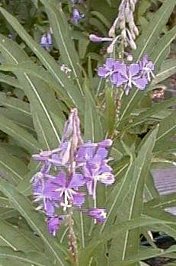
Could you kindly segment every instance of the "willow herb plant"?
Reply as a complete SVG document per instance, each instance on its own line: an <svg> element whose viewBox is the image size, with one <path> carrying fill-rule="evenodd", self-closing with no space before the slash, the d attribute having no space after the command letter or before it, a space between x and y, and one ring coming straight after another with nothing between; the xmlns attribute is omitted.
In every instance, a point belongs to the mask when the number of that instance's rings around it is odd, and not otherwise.
<svg viewBox="0 0 176 266"><path fill-rule="evenodd" d="M153 176L153 169L174 165L176 146L174 135L176 126L175 96L154 104L151 92L162 85L163 81L176 72L176 60L169 57L170 46L176 35L176 27L170 27L168 23L175 6L175 0L166 0L156 11L150 13L150 18L144 26L141 22L140 10L144 10L143 1L130 0L114 1L86 0L76 1L40 0L32 1L33 9L38 16L34 31L30 30L23 21L19 22L15 17L7 11L7 6L3 3L0 9L4 25L3 32L7 31L6 36L0 33L0 79L1 83L0 102L0 128L1 132L0 163L0 265L5 266L11 264L20 266L35 265L41 266L94 265L129 266L146 265L145 260L158 256L175 257L176 245L164 250L157 247L152 236L152 232L166 233L176 239L175 216L167 210L175 205L176 192L161 197L156 189ZM142 245L141 236L145 237L150 245L146 247ZM9 28L13 33L14 38L10 37Z"/></svg>

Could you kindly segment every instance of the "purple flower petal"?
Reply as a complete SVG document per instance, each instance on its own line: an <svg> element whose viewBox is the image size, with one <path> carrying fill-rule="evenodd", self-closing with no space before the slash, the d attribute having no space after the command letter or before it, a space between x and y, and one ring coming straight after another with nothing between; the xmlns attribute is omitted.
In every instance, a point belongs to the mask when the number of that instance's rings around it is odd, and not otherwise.
<svg viewBox="0 0 176 266"><path fill-rule="evenodd" d="M141 90L144 90L146 87L148 83L147 79L144 77L142 78L138 78L134 80L133 79L133 84L138 88Z"/></svg>
<svg viewBox="0 0 176 266"><path fill-rule="evenodd" d="M82 206L82 205L85 201L85 194L80 192L78 193L76 193L73 197L73 205L80 207Z"/></svg>
<svg viewBox="0 0 176 266"><path fill-rule="evenodd" d="M85 184L85 180L82 174L78 174L77 173L73 174L73 175L70 182L68 187L70 188L74 188L76 189L84 185Z"/></svg>
<svg viewBox="0 0 176 266"><path fill-rule="evenodd" d="M107 58L106 61L105 65L107 69L112 70L115 64L115 60L112 58Z"/></svg>
<svg viewBox="0 0 176 266"><path fill-rule="evenodd" d="M129 71L132 76L139 74L140 69L139 64L132 64L130 65L129 66Z"/></svg>
<svg viewBox="0 0 176 266"><path fill-rule="evenodd" d="M90 217L94 219L99 223L103 223L106 219L106 209L94 208L90 209L89 208L88 212L87 212Z"/></svg>
<svg viewBox="0 0 176 266"><path fill-rule="evenodd" d="M106 77L108 73L108 70L104 67L100 67L99 66L98 71L97 73L99 77L107 78Z"/></svg>
<svg viewBox="0 0 176 266"><path fill-rule="evenodd" d="M44 202L44 210L47 216L53 216L55 213L55 209L54 202L50 200L46 199Z"/></svg>
<svg viewBox="0 0 176 266"><path fill-rule="evenodd" d="M53 217L49 217L47 220L48 229L49 233L53 235L54 236L55 236L60 227L60 226L64 219L63 216L57 216Z"/></svg>
<svg viewBox="0 0 176 266"><path fill-rule="evenodd" d="M72 10L72 16L71 20L74 24L78 24L81 19L84 18L84 14L81 14L79 10L75 8Z"/></svg>
<svg viewBox="0 0 176 266"><path fill-rule="evenodd" d="M111 82L117 87L118 87L125 83L126 81L127 83L127 79L120 74L121 73L116 72L112 74L110 78Z"/></svg>
<svg viewBox="0 0 176 266"><path fill-rule="evenodd" d="M110 139L106 139L104 140L100 142L99 143L98 145L100 146L98 147L107 148L111 147L113 141Z"/></svg>

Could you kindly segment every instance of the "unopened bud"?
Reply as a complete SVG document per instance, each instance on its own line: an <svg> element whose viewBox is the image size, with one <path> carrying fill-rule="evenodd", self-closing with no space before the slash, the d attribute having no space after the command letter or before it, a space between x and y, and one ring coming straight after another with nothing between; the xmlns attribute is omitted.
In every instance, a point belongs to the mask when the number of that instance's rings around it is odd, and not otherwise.
<svg viewBox="0 0 176 266"><path fill-rule="evenodd" d="M135 50L137 48L135 43L133 39L130 39L129 42L129 46L130 44L131 48Z"/></svg>
<svg viewBox="0 0 176 266"><path fill-rule="evenodd" d="M102 38L94 34L90 34L89 36L89 40L93 42L102 42Z"/></svg>
<svg viewBox="0 0 176 266"><path fill-rule="evenodd" d="M128 60L126 61L132 62L133 60L133 56L130 54L128 54L126 59Z"/></svg>
<svg viewBox="0 0 176 266"><path fill-rule="evenodd" d="M139 31L136 25L134 25L133 28L133 30L136 36L140 35L139 34Z"/></svg>
<svg viewBox="0 0 176 266"><path fill-rule="evenodd" d="M108 46L107 50L107 53L112 53L114 48L114 43L113 42Z"/></svg>
<svg viewBox="0 0 176 266"><path fill-rule="evenodd" d="M109 31L108 34L109 37L113 37L114 39L115 35L115 28L116 27L112 26Z"/></svg>
<svg viewBox="0 0 176 266"><path fill-rule="evenodd" d="M124 19L123 17L123 19L119 21L119 26L121 30L125 29L125 25L126 23Z"/></svg>
<svg viewBox="0 0 176 266"><path fill-rule="evenodd" d="M126 40L125 39L127 38L126 29L124 29L121 31L121 35L122 39Z"/></svg>

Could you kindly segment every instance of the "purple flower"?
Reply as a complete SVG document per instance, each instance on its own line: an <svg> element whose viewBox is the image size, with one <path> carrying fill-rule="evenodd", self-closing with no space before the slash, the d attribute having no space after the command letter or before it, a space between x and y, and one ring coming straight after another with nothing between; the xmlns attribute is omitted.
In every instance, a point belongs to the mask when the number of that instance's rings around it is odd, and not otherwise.
<svg viewBox="0 0 176 266"><path fill-rule="evenodd" d="M118 71L121 67L121 62L119 61L117 61L112 58L108 58L107 57L106 62L103 66L98 68L98 76L102 77L103 78L107 78L107 77L112 75L113 73L118 72Z"/></svg>
<svg viewBox="0 0 176 266"><path fill-rule="evenodd" d="M120 75L125 79L127 80L122 83L125 83L124 89L127 96L128 94L130 89L134 86L143 91L148 83L148 82L145 76L141 76L140 68L139 64L131 64L128 66L126 66L126 68L120 70Z"/></svg>
<svg viewBox="0 0 176 266"><path fill-rule="evenodd" d="M101 183L105 185L111 185L114 181L114 176L112 173L112 169L108 164L108 150L112 144L112 139L105 139L98 143L92 143L90 142L84 143L81 137L79 116L78 118L77 109L72 109L68 119L65 125L61 142L58 148L50 151L42 151L38 154L33 155L34 160L40 163L40 170L33 176L32 181L34 200L38 205L37 210L43 210L47 218L48 230L51 234L55 235L63 220L63 216L58 216L57 214L59 209L59 213L63 211L64 215L71 215L67 208L71 208L71 212L76 209L80 211L85 201L85 197L91 195L95 201L96 199L96 188L98 183ZM103 222L105 218L105 214L104 209L94 209L96 208L90 210L89 215L99 222ZM86 187L87 189L87 193L85 193Z"/></svg>
<svg viewBox="0 0 176 266"><path fill-rule="evenodd" d="M52 44L52 40L51 33L49 32L44 34L43 34L40 40L40 45L44 48L48 50L51 48Z"/></svg>
<svg viewBox="0 0 176 266"><path fill-rule="evenodd" d="M74 174L70 179L70 181L69 181L64 172L60 172L56 177L49 175L48 176L50 179L51 184L55 187L52 191L53 194L53 192L57 194L59 205L62 206L64 211L68 208L74 205L78 207L82 207L81 206L84 202L84 193L80 192L77 191L79 187L80 187L84 186L85 182L85 181L82 175L80 174Z"/></svg>
<svg viewBox="0 0 176 266"><path fill-rule="evenodd" d="M140 90L144 90L148 84L151 80L151 77L154 77L154 65L151 60L149 60L147 56L144 56L139 63L125 64L125 63L118 60L114 60L113 58L108 58L106 59L106 63L102 66L98 68L98 75L99 77L108 79L114 87L119 87L123 85L123 88L127 96L132 87L134 86Z"/></svg>
<svg viewBox="0 0 176 266"><path fill-rule="evenodd" d="M112 173L112 169L107 163L107 158L108 152L106 148L110 146L112 144L110 140L103 140L105 141L95 144L97 143L86 143L80 146L80 147L77 153L77 157L76 159L79 167L81 167L82 174L83 174L86 180L86 184L89 195L92 195L93 199L96 199L96 190L97 182L100 182L106 185L110 185L114 183L115 179L114 180L114 176Z"/></svg>
<svg viewBox="0 0 176 266"><path fill-rule="evenodd" d="M64 217L62 216L55 216L53 217L49 217L47 220L47 224L49 233L53 235L54 236L55 236L57 232L60 227L60 226L62 223L64 219Z"/></svg>
<svg viewBox="0 0 176 266"><path fill-rule="evenodd" d="M89 217L90 216L92 218L96 220L96 222L101 223L103 223L106 219L106 209L94 208L90 209L89 209L87 213Z"/></svg>
<svg viewBox="0 0 176 266"><path fill-rule="evenodd" d="M78 24L81 19L84 18L84 14L81 14L79 10L75 8L72 10L72 15L71 19L72 23L77 24Z"/></svg>
<svg viewBox="0 0 176 266"><path fill-rule="evenodd" d="M142 75L142 76L146 77L149 82L151 81L151 77L154 78L155 76L153 72L155 68L155 67L152 61L150 60L149 59L147 55L144 55L142 59L139 61L139 65Z"/></svg>

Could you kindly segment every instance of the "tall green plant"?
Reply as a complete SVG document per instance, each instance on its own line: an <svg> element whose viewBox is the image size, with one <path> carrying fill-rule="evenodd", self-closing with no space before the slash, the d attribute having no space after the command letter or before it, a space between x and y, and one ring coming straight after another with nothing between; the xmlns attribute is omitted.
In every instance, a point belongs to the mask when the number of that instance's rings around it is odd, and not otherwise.
<svg viewBox="0 0 176 266"><path fill-rule="evenodd" d="M163 29L171 15L175 5L175 0L165 1L161 6L137 39L137 28L133 36L127 15L125 27L117 18L112 26L107 46L109 55L105 51L106 63L100 67L104 59L97 54L96 50L87 37L93 24L100 33L105 35L112 20L114 1L105 1L102 5L102 11L98 13L96 3L89 2L85 3L68 4L52 0L34 1L35 8L42 8L46 14L54 40L53 53L41 47L30 35L14 16L0 6L0 12L19 37L18 42L12 40L1 34L0 39L1 62L0 69L0 79L4 91L0 93L0 130L5 133L3 142L1 140L0 171L1 176L0 183L0 264L6 266L16 260L18 265L38 265L42 266L61 265L101 265L136 266L146 259L161 255L172 256L176 250L175 246L164 251L154 246L144 249L140 242L140 235L146 231L162 231L176 238L175 217L164 210L175 205L175 194L161 196L156 192L151 174L152 167L156 167L157 160L166 161L176 153L176 145L173 137L175 133L175 97L153 105L151 98L152 90L163 81L175 73L175 59L167 59L170 46L176 35L175 27L164 33ZM39 197L41 192L34 181L39 182L45 188L48 176L55 178L56 171L60 171L59 167L68 174L73 175L73 169L84 177L81 184L70 187L69 193L73 193L72 197L63 190L66 205L63 210L63 202L57 199L55 218L66 216L66 223L61 225L59 230L49 230L55 234L55 238L48 233L45 221L48 216L36 210L33 201L32 190L38 189ZM113 78L107 69L107 58L126 68L138 67L146 53L149 57L148 62L155 64L154 77L149 76L148 86L141 92L135 78L129 82L129 72L117 72L123 80L119 89L117 80L113 83ZM103 158L105 175L99 172L96 182L101 184L96 185L85 172L88 163L96 169L103 157L91 157L90 152L79 162L79 148L87 146L104 148L112 142L109 166L107 166L107 153ZM79 7L83 13L87 8L87 16L82 24L73 26L68 19L68 11ZM76 204L74 200L74 195L89 196L84 203ZM79 120L67 120L71 109L71 114L78 111ZM69 74L62 71L60 61L70 70ZM103 206L107 209L106 219L100 215ZM80 52L83 40L87 40L84 52ZM46 174L46 179L37 180L39 173ZM68 206L74 204L79 206L78 212ZM123 0L119 8L120 17L123 5L128 0ZM129 17L133 15L136 0L133 4ZM44 163L49 162L42 171L40 162ZM93 36L101 41L108 37ZM95 187L93 193L90 187L90 180ZM99 213L92 213L90 209L96 210L100 207ZM58 61L54 59L56 50L59 57ZM35 153L34 159L38 158L36 164L31 157ZM103 10L108 8L107 18ZM5 85L12 91L7 93ZM135 52L128 51L136 46ZM87 212L94 220L86 217ZM97 72L105 81L97 77ZM69 185L70 179L67 179L67 190ZM42 190L43 200L46 192ZM107 70L104 75L99 72ZM134 62L128 62L131 57ZM58 182L58 191L61 189Z"/></svg>

